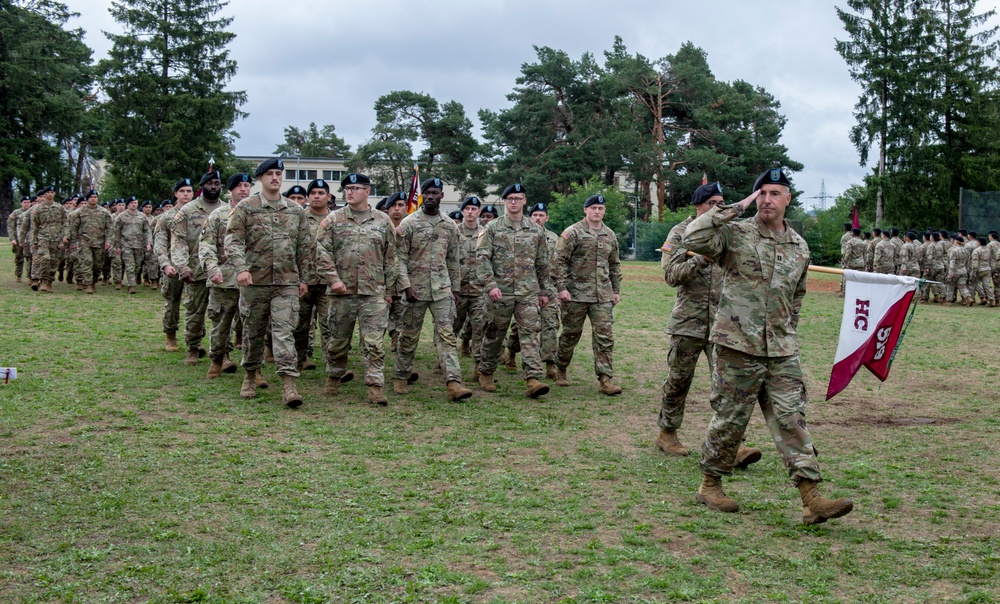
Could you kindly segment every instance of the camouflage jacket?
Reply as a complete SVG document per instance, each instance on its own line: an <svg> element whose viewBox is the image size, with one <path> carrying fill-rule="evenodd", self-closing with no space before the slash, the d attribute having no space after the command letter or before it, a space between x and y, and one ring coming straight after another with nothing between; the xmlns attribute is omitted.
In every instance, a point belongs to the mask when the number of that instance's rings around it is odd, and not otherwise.
<svg viewBox="0 0 1000 604"><path fill-rule="evenodd" d="M226 228L232 207L227 203L214 210L206 220L199 244L199 260L202 265L207 280L207 286L225 289L238 289L236 274L225 253L225 242ZM224 281L220 284L213 283L210 278L220 273Z"/></svg>
<svg viewBox="0 0 1000 604"><path fill-rule="evenodd" d="M991 252L987 247L979 246L972 251L970 276L975 276L980 277L991 274L993 270Z"/></svg>
<svg viewBox="0 0 1000 604"><path fill-rule="evenodd" d="M879 241L880 240L872 239L865 242L866 247L865 250L865 263L866 267L874 267L874 259L876 246Z"/></svg>
<svg viewBox="0 0 1000 604"><path fill-rule="evenodd" d="M902 238L898 237L890 237L890 242L893 246L895 248L894 265L897 269L900 265L900 261L902 253L902 248L905 243Z"/></svg>
<svg viewBox="0 0 1000 604"><path fill-rule="evenodd" d="M459 292L463 295L482 295L482 286L478 279L476 246L478 242L478 236L483 229L477 225L474 229L469 229L463 225L458 225L459 237L459 255L461 287Z"/></svg>
<svg viewBox="0 0 1000 604"><path fill-rule="evenodd" d="M584 219L566 228L557 240L551 274L555 291L568 291L573 302L602 303L612 302L614 294L619 294L622 277L617 238L614 232L604 224L598 231L591 230Z"/></svg>
<svg viewBox="0 0 1000 604"><path fill-rule="evenodd" d="M713 209L692 221L685 231L683 243L693 251L717 259L725 274L720 302L711 331L710 342L755 356L768 357L784 357L798 354L797 326L799 314L806 291L807 271L810 257L807 243L785 222L783 232L773 232L765 226L758 215L751 220L739 222L733 220L742 214L739 205Z"/></svg>
<svg viewBox="0 0 1000 604"><path fill-rule="evenodd" d="M25 211L21 208L15 208L7 218L7 227L8 237L12 240L12 244L17 242L17 229L18 217Z"/></svg>
<svg viewBox="0 0 1000 604"><path fill-rule="evenodd" d="M723 271L719 266L704 256L688 256L683 243L683 235L688 225L693 221L695 217L688 217L671 229L666 240L661 248L661 267L664 273L664 280L669 285L676 288L676 300L665 331L667 334L697 338L707 340L717 311L722 291Z"/></svg>
<svg viewBox="0 0 1000 604"><path fill-rule="evenodd" d="M953 244L948 253L948 272L947 274L949 279L958 278L968 278L969 274L969 267L971 259L971 255L969 250L966 246Z"/></svg>
<svg viewBox="0 0 1000 604"><path fill-rule="evenodd" d="M847 269L861 271L865 269L866 264L865 255L867 248L867 243L860 238L852 238L847 245L846 257L842 260L842 266Z"/></svg>
<svg viewBox="0 0 1000 604"><path fill-rule="evenodd" d="M503 295L523 296L536 294L553 297L550 275L550 255L543 230L525 216L519 224L515 224L505 215L488 223L479 236L477 247L478 276L486 293L498 287Z"/></svg>
<svg viewBox="0 0 1000 604"><path fill-rule="evenodd" d="M174 206L161 214L153 229L153 250L161 270L174 265L171 259L171 240L172 236L169 226L173 221L174 216L180 208Z"/></svg>
<svg viewBox="0 0 1000 604"><path fill-rule="evenodd" d="M383 296L390 295L395 291L398 272L395 250L396 234L391 221L385 213L372 209L362 212L356 212L349 206L344 206L331 213L321 222L316 241L317 270L330 286L343 282L349 295Z"/></svg>
<svg viewBox="0 0 1000 604"><path fill-rule="evenodd" d="M1000 272L1000 241L996 240L992 240L988 243L987 248L991 251L992 259L993 272Z"/></svg>
<svg viewBox="0 0 1000 604"><path fill-rule="evenodd" d="M840 240L841 254L842 259L846 256L849 244L849 243L853 237L852 231L846 231L842 236Z"/></svg>
<svg viewBox="0 0 1000 604"><path fill-rule="evenodd" d="M935 242L931 242L925 245L924 261L924 265L928 271L933 272L941 271L945 270L945 254L939 244Z"/></svg>
<svg viewBox="0 0 1000 604"><path fill-rule="evenodd" d="M114 232L113 234L111 215L107 210L99 206L92 209L86 205L69 215L68 235L69 243L80 247L97 248L103 248L106 243L110 246L113 242Z"/></svg>
<svg viewBox="0 0 1000 604"><path fill-rule="evenodd" d="M132 214L127 211L119 216L114 222L114 248L120 248L145 249L147 245L151 245L152 240L148 222L141 213Z"/></svg>
<svg viewBox="0 0 1000 604"><path fill-rule="evenodd" d="M453 220L443 215L429 216L420 210L405 217L396 229L396 257L398 268L397 291L402 292L411 286L421 300L434 301L445 299L460 291L461 283L459 258L460 248L458 229Z"/></svg>
<svg viewBox="0 0 1000 604"><path fill-rule="evenodd" d="M914 242L906 242L900 250L899 271L899 275L916 276L920 277L920 269L918 256L919 252L919 245Z"/></svg>
<svg viewBox="0 0 1000 604"><path fill-rule="evenodd" d="M63 206L55 203L47 204L43 202L29 209L29 227L26 239L32 246L36 246L40 243L61 243L64 236L67 223L67 213Z"/></svg>
<svg viewBox="0 0 1000 604"><path fill-rule="evenodd" d="M315 214L307 207L305 211L307 221L310 231L311 239L314 243L314 249L316 240L322 221L330 214L319 215ZM314 285L325 284L325 280L318 274L316 260L314 255L313 261L310 266L308 274L301 275L302 281L309 285Z"/></svg>
<svg viewBox="0 0 1000 604"><path fill-rule="evenodd" d="M174 215L173 219L168 225L171 232L171 257L175 267L180 273L189 268L192 272L194 280L205 280L206 276L204 269L199 259L199 243L204 226L210 214L220 207L229 204L212 203L202 197L198 197L186 205Z"/></svg>
<svg viewBox="0 0 1000 604"><path fill-rule="evenodd" d="M973 276L972 267L972 262L973 252L980 246L978 242L974 239L964 242L963 247L969 251L968 260L968 264L967 268L971 277Z"/></svg>
<svg viewBox="0 0 1000 604"><path fill-rule="evenodd" d="M949 261L948 262L949 255L952 245L951 240L946 238L947 239L943 239L936 244L938 246L942 260L942 269L946 271L948 267Z"/></svg>
<svg viewBox="0 0 1000 604"><path fill-rule="evenodd" d="M225 235L225 252L237 276L243 272L249 272L255 286L264 285L298 285L302 275L309 275L315 256L315 243L311 237L305 211L296 203L282 196L277 200L271 202L258 193L241 201L230 211Z"/></svg>
<svg viewBox="0 0 1000 604"><path fill-rule="evenodd" d="M896 249L890 240L883 239L876 245L874 259L874 267L877 272L893 273L897 263L895 257Z"/></svg>
<svg viewBox="0 0 1000 604"><path fill-rule="evenodd" d="M28 235L30 230L31 218L31 210L35 207L33 206L26 211L25 211L19 216L17 224L17 233L15 237L20 245L25 246L30 250Z"/></svg>

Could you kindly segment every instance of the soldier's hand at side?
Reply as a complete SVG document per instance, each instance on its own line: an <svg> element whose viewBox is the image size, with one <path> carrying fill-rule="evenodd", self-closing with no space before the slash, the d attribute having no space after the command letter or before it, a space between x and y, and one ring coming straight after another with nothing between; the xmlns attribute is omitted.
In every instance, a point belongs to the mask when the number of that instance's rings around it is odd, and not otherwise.
<svg viewBox="0 0 1000 604"><path fill-rule="evenodd" d="M298 286L299 293L299 297L301 298L305 296L308 292L308 286L306 283L300 282Z"/></svg>
<svg viewBox="0 0 1000 604"><path fill-rule="evenodd" d="M109 250L111 245L110 243L106 242L104 245L104 247L105 251Z"/></svg>
<svg viewBox="0 0 1000 604"><path fill-rule="evenodd" d="M146 251L150 251L152 250L152 246L148 244L147 243L146 250Z"/></svg>
<svg viewBox="0 0 1000 604"><path fill-rule="evenodd" d="M347 288L345 282L339 281L329 287L332 294L339 295L344 295L348 293Z"/></svg>
<svg viewBox="0 0 1000 604"><path fill-rule="evenodd" d="M224 280L222 275L221 272L218 272L212 276L210 280L214 283L217 284L221 284Z"/></svg>
<svg viewBox="0 0 1000 604"><path fill-rule="evenodd" d="M237 274L237 279L238 285L243 286L249 286L253 285L253 280L251 275L248 271L244 271Z"/></svg>
<svg viewBox="0 0 1000 604"><path fill-rule="evenodd" d="M193 275L193 271L189 268L185 268L180 271L180 278L184 281L188 283L192 283L195 281Z"/></svg>
<svg viewBox="0 0 1000 604"><path fill-rule="evenodd" d="M176 270L173 266L169 265L164 268L164 273L169 277L177 277L177 272Z"/></svg>
<svg viewBox="0 0 1000 604"><path fill-rule="evenodd" d="M457 307L460 301L460 296L459 292L453 292L453 297L456 307Z"/></svg>
<svg viewBox="0 0 1000 604"><path fill-rule="evenodd" d="M404 292L407 302L414 303L420 300L415 289L411 287L404 288Z"/></svg>
<svg viewBox="0 0 1000 604"><path fill-rule="evenodd" d="M620 294L614 294L613 297L613 303L614 305L618 305L620 302Z"/></svg>
<svg viewBox="0 0 1000 604"><path fill-rule="evenodd" d="M391 305L393 301L393 297L391 296L386 296L385 299L387 305L391 306Z"/></svg>
<svg viewBox="0 0 1000 604"><path fill-rule="evenodd" d="M565 289L558 292L558 300L565 302L571 302L571 294Z"/></svg>
<svg viewBox="0 0 1000 604"><path fill-rule="evenodd" d="M549 301L548 297L540 294L539 299L539 308L543 308L547 306Z"/></svg>
<svg viewBox="0 0 1000 604"><path fill-rule="evenodd" d="M120 255L121 253L121 248L116 247L115 249L115 253Z"/></svg>
<svg viewBox="0 0 1000 604"><path fill-rule="evenodd" d="M489 298L494 301L500 301L502 298L502 291L498 288L492 288L488 293Z"/></svg>
<svg viewBox="0 0 1000 604"><path fill-rule="evenodd" d="M68 244L68 238L66 237L65 236L62 240L63 244Z"/></svg>

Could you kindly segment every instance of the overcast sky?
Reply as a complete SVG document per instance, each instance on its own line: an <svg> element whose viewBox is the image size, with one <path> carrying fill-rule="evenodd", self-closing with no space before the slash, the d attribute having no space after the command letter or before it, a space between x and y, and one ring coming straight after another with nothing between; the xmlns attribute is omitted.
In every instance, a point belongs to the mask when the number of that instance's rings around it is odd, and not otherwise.
<svg viewBox="0 0 1000 604"><path fill-rule="evenodd" d="M574 59L589 51L603 62L603 52L611 47L615 35L620 35L629 51L655 59L675 52L687 40L707 51L709 65L718 80L742 80L766 88L780 103L787 122L782 139L792 159L804 163L805 169L794 177L805 206L817 205L822 181L832 197L866 175L848 138L859 88L850 78L845 64L834 49L835 39L845 37L834 7L845 3L816 0L615 1L609 2L554 0L423 0L366 0L357 3L340 0L233 0L220 14L235 17L231 27L237 34L229 49L240 67L229 88L248 92L247 117L234 126L239 135L235 151L241 155L269 154L282 139L285 125L332 124L353 149L366 140L375 121L373 106L378 97L394 89L428 93L442 103L457 99L478 128L478 109L503 109L523 63L535 61L534 45L564 50ZM102 31L121 32L107 11L111 0L62 0L81 15L68 24L86 30L86 43L95 50L95 61L103 57L110 45ZM981 11L993 8L998 0L980 2Z"/></svg>

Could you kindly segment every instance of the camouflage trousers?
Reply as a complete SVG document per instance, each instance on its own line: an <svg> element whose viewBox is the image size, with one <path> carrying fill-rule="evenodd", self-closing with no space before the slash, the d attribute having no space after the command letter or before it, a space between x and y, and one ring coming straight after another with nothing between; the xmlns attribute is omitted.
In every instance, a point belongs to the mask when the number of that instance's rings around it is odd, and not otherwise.
<svg viewBox="0 0 1000 604"><path fill-rule="evenodd" d="M558 299L551 299L549 304L540 309L541 330L539 335L539 339L541 359L543 363L556 363L558 359L560 318L560 303ZM521 351L519 334L516 325L511 327L505 346L513 354Z"/></svg>
<svg viewBox="0 0 1000 604"><path fill-rule="evenodd" d="M391 305L389 305L388 324L388 332L390 336L397 334L401 331L404 304L401 298L393 296Z"/></svg>
<svg viewBox="0 0 1000 604"><path fill-rule="evenodd" d="M100 273L100 269L103 265L106 253L104 247L85 247L78 250L77 255L78 259L76 269L76 273L79 282L85 285L90 285L94 284Z"/></svg>
<svg viewBox="0 0 1000 604"><path fill-rule="evenodd" d="M703 352L712 368L715 348L707 339L681 335L671 335L668 356L668 375L661 388L661 406L657 423L660 428L674 431L679 430L682 425L687 398L699 358Z"/></svg>
<svg viewBox="0 0 1000 604"><path fill-rule="evenodd" d="M165 301L163 309L163 317L162 321L164 333L173 334L178 331L180 315L180 305L184 290L184 283L177 277L164 277L161 282L160 293L164 297Z"/></svg>
<svg viewBox="0 0 1000 604"><path fill-rule="evenodd" d="M991 272L980 272L976 277L975 289L980 301L996 302L995 293L993 285L992 276Z"/></svg>
<svg viewBox="0 0 1000 604"><path fill-rule="evenodd" d="M115 284L121 284L124 280L124 265L121 253L112 250L110 254L111 260L111 278Z"/></svg>
<svg viewBox="0 0 1000 604"><path fill-rule="evenodd" d="M886 265L877 265L873 268L875 273L888 274L895 274L895 269L894 265L888 264L890 265Z"/></svg>
<svg viewBox="0 0 1000 604"><path fill-rule="evenodd" d="M756 357L722 346L715 346L715 367L710 402L715 413L710 421L699 464L703 473L712 476L721 476L731 474L738 450L755 405L759 404L770 433L793 484L805 479L819 482L821 476L815 449L805 422L806 393L799 357Z"/></svg>
<svg viewBox="0 0 1000 604"><path fill-rule="evenodd" d="M946 271L943 269L928 269L925 276L928 281L936 281L940 283L925 283L922 300L926 301L929 300L932 293L937 300L944 300L947 292L944 282L946 281Z"/></svg>
<svg viewBox="0 0 1000 604"><path fill-rule="evenodd" d="M314 316L319 324L321 336L321 343L326 364L330 366L330 361L327 355L326 349L331 336L328 320L331 296L327 292L327 287L325 283L308 285L308 293L299 300L299 308L296 327L294 331L294 336L298 364L304 364L312 355L312 343Z"/></svg>
<svg viewBox="0 0 1000 604"><path fill-rule="evenodd" d="M151 250L146 252L144 263L144 267L146 279L152 282L153 281L160 279L160 269L158 265L154 251Z"/></svg>
<svg viewBox="0 0 1000 604"><path fill-rule="evenodd" d="M272 350L278 375L295 377L299 376L293 332L297 321L299 306L298 285L263 285L240 287L239 311L243 319L244 330L243 337L243 358L242 365L247 371L259 369L263 363L264 356L265 334L270 331L272 338Z"/></svg>
<svg viewBox="0 0 1000 604"><path fill-rule="evenodd" d="M214 361L220 362L230 350L230 339L234 326L235 320L239 313L240 290L236 288L209 287L207 314L213 323L210 333L210 342L209 357Z"/></svg>
<svg viewBox="0 0 1000 604"><path fill-rule="evenodd" d="M33 246L31 254L32 258L30 275L31 279L38 280L52 281L54 274L62 255L61 247L61 243L57 242L52 242L40 241Z"/></svg>
<svg viewBox="0 0 1000 604"><path fill-rule="evenodd" d="M562 302L562 331L559 340L557 366L564 368L569 366L576 346L582 334L585 319L589 318L592 331L592 346L594 357L594 368L597 376L606 375L613 378L613 364L612 360L614 343L613 331L614 315L614 306L612 302L598 303L572 302Z"/></svg>
<svg viewBox="0 0 1000 604"><path fill-rule="evenodd" d="M1000 272L995 272L992 274L992 278L995 295L1000 292Z"/></svg>
<svg viewBox="0 0 1000 604"><path fill-rule="evenodd" d="M456 306L451 296L437 301L421 301L404 303L401 329L395 363L395 378L406 379L412 374L415 353L426 313L430 311L434 325L434 341L439 363L444 373L446 382L462 381L456 336L453 328L456 314Z"/></svg>
<svg viewBox="0 0 1000 604"><path fill-rule="evenodd" d="M951 288L949 300L953 300L957 294L959 301L965 300L967 298L971 298L972 294L968 287L968 279L966 275L953 276L949 276L948 281Z"/></svg>
<svg viewBox="0 0 1000 604"><path fill-rule="evenodd" d="M109 250L104 257L104 263L100 270L105 280L110 280L111 272L111 265L113 250Z"/></svg>
<svg viewBox="0 0 1000 604"><path fill-rule="evenodd" d="M327 375L338 380L346 373L347 356L350 352L355 323L359 325L359 344L365 369L365 385L384 387L384 341L388 319L388 305L383 297L379 296L354 295L331 295L328 323L331 329L331 337L328 343L327 355L333 365L327 367Z"/></svg>
<svg viewBox="0 0 1000 604"><path fill-rule="evenodd" d="M544 369L541 361L539 336L541 325L538 295L513 296L505 294L500 301L493 301L487 297L485 309L490 318L485 328L480 369L483 374L492 375L497 368L501 351L507 331L513 319L519 331L522 359L522 366L526 379L541 378L544 374Z"/></svg>
<svg viewBox="0 0 1000 604"><path fill-rule="evenodd" d="M127 287L134 287L136 284L136 277L146 252L145 248L121 248L121 258L124 268L124 282Z"/></svg>
<svg viewBox="0 0 1000 604"><path fill-rule="evenodd" d="M19 245L12 245L12 252L15 258L15 276L20 279L23 276L25 260L24 249Z"/></svg>
<svg viewBox="0 0 1000 604"><path fill-rule="evenodd" d="M205 326L209 292L208 294L207 281L203 279L184 284L184 305L186 310L185 319L185 343L188 350L196 350L201 344L206 332Z"/></svg>
<svg viewBox="0 0 1000 604"><path fill-rule="evenodd" d="M456 309L455 320L452 327L455 334L461 333L461 340L470 342L473 357L477 361L481 360L484 328L486 321L484 295L480 294L461 294Z"/></svg>
<svg viewBox="0 0 1000 604"><path fill-rule="evenodd" d="M70 249L67 246L63 246L61 250L60 260L58 269L61 275L65 271L65 282L70 283L73 281L74 277L75 262L76 256L75 252Z"/></svg>

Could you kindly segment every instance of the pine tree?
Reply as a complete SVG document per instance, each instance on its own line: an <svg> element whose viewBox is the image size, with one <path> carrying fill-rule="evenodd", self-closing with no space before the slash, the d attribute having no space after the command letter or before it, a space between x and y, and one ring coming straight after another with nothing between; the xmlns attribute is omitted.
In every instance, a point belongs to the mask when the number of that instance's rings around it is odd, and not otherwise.
<svg viewBox="0 0 1000 604"><path fill-rule="evenodd" d="M183 176L196 178L206 171L211 157L219 164L230 159L235 133L231 130L235 121L244 115L239 108L247 100L244 91L227 91L226 86L238 68L225 46L236 36L227 29L233 19L215 16L229 3L216 0L116 0L109 11L125 32L119 34L105 33L113 44L108 57L99 64L102 87L107 99L102 107L107 121L105 148L112 178L122 190L142 197L160 199L170 192L172 183Z"/></svg>

